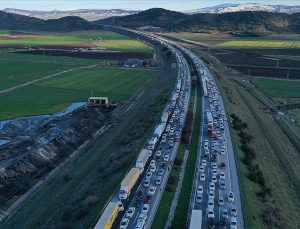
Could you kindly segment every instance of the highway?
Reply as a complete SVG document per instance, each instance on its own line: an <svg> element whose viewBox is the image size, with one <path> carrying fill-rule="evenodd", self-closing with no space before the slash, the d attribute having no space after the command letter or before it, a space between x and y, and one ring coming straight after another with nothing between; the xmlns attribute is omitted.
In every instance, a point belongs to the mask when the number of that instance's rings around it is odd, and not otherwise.
<svg viewBox="0 0 300 229"><path fill-rule="evenodd" d="M201 132L198 149L198 157L192 199L190 212L194 209L202 210L202 228L212 228L218 225L221 228L244 228L243 214L238 180L235 160L230 132L224 105L222 98L212 75L210 71L200 59L189 51L183 50L190 56L202 78L206 79L204 83L208 90L207 95L203 94L202 101L202 113ZM209 133L210 127L207 112L209 112L216 117L213 122L213 130L217 129L217 137L213 138ZM228 195L231 190L234 196L233 200L228 199ZM205 181L201 178L201 174L205 174ZM213 182L213 175L216 175L216 182ZM209 215L209 212L213 212L213 215ZM206 150L209 154L205 155ZM236 227L235 226L235 221L237 222Z"/></svg>
<svg viewBox="0 0 300 229"><path fill-rule="evenodd" d="M163 113L169 113L168 119L153 149L149 143L145 145L145 148L152 149L152 154L145 165L143 171L129 196L125 199L120 200L118 191L115 193L110 201L119 202L119 212L117 217L114 221L113 228L134 228L138 229L147 228L151 228L161 197L166 185L177 151L189 104L191 81L190 69L186 60L186 56L192 61L197 69L199 80L205 79L203 84L207 88L207 93L203 93L202 100L202 111L201 134L199 139L198 156L194 184L190 206L190 216L193 209L202 210L202 223L200 228L214 228L217 226L220 228L244 228L243 215L237 173L231 138L223 101L212 75L201 59L185 48L171 41L165 39L153 34L122 28L118 28L141 35L164 44L176 57L178 70L177 79L177 84ZM179 97L173 98L176 93ZM155 137L154 133L151 139ZM180 83L180 90L178 87Z"/></svg>

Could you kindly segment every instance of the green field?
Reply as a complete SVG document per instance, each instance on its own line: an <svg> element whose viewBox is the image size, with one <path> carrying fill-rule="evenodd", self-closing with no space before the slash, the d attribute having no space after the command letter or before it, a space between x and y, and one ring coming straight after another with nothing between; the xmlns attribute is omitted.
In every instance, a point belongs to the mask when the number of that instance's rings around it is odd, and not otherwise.
<svg viewBox="0 0 300 229"><path fill-rule="evenodd" d="M210 34L202 33L196 33L183 32L179 33L166 33L168 35L183 39L210 44L210 45L214 45L219 48L300 48L299 36L295 34L287 35L283 35L277 34L261 37L237 37L229 34L223 33L214 33Z"/></svg>
<svg viewBox="0 0 300 229"><path fill-rule="evenodd" d="M32 63L19 63L3 61L4 62L0 61L0 90L8 89L8 88L24 83L49 75L71 68L70 66L53 64L46 64L38 63L40 64Z"/></svg>
<svg viewBox="0 0 300 229"><path fill-rule="evenodd" d="M115 100L122 101L129 100L138 88L146 84L153 77L153 72L144 70L130 70L107 68L103 68L99 69L84 69L73 71L39 83L33 86L22 88L7 94L0 95L0 119L9 119L22 116L53 113L61 110L73 102L86 101L88 97L92 94L95 96L108 96L110 100Z"/></svg>
<svg viewBox="0 0 300 229"><path fill-rule="evenodd" d="M228 41L217 45L217 47L222 48L300 48L300 41L266 41L250 40L246 41L242 40L244 41Z"/></svg>
<svg viewBox="0 0 300 229"><path fill-rule="evenodd" d="M38 36L31 37L17 36L19 35L12 36L8 36L4 30L2 36L0 40L0 45L6 45L8 46L19 45L31 47L40 46L58 46L56 45L65 46L77 46L75 45L86 47L84 46L91 47L98 46L114 50L132 52L151 52L150 48L145 44L132 38L119 34L109 31L85 31L66 33L48 33L32 32Z"/></svg>
<svg viewBox="0 0 300 229"><path fill-rule="evenodd" d="M299 81L293 82L295 81L279 80L259 79L254 79L253 82L257 87L267 95L271 97L300 97L300 83Z"/></svg>

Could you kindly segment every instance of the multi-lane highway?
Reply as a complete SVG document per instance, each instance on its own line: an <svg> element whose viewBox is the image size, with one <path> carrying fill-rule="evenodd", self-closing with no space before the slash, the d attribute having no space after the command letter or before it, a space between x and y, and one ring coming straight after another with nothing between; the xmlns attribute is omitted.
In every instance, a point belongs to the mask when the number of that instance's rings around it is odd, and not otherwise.
<svg viewBox="0 0 300 229"><path fill-rule="evenodd" d="M199 58L190 52L186 50L186 52L191 58L201 76L202 87L203 91L202 104L202 114L201 133L199 141L197 166L190 213L193 209L202 210L202 228L207 228L217 226L220 228L244 228L243 214L242 209L239 186L234 155L230 133L223 101L217 86L209 70Z"/></svg>
<svg viewBox="0 0 300 229"><path fill-rule="evenodd" d="M195 178L190 207L190 214L194 210L198 210L197 220L201 222L194 226L190 224L190 228L213 228L217 225L221 228L244 228L242 209L237 173L229 128L223 102L215 82L209 70L199 58L186 48L153 34L126 29L126 30L160 42L171 50L176 59L178 69L177 82L171 97L163 113L168 113L166 120L158 125L151 139L145 147L152 152L142 169L138 179L134 179L134 188L130 189L128 197L120 199L119 191L110 199L118 204L118 210L117 219L114 212L107 221L114 221L113 228L150 228L168 179L178 147L189 103L191 80L190 69L185 57L192 61L197 69L199 78L203 85L201 134L199 141L197 165L195 173Z"/></svg>

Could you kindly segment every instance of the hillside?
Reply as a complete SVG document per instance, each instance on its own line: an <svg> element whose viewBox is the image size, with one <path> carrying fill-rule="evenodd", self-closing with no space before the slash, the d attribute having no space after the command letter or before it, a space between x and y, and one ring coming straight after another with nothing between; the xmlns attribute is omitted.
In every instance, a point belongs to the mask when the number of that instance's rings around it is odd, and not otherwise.
<svg viewBox="0 0 300 229"><path fill-rule="evenodd" d="M101 28L101 26L87 21L79 17L70 16L57 19L44 20L26 16L0 11L0 29L9 30L32 30L55 31L61 31L84 30Z"/></svg>
<svg viewBox="0 0 300 229"><path fill-rule="evenodd" d="M96 21L96 23L106 24L136 28L147 26L153 26L161 28L168 31L210 31L214 30L223 31L227 31L238 34L255 35L262 35L269 32L283 33L285 32L300 33L300 13L294 14L273 13L267 12L241 12L218 14L203 13L190 15L156 8L144 11L134 15L119 17L114 17L102 20Z"/></svg>
<svg viewBox="0 0 300 229"><path fill-rule="evenodd" d="M284 13L291 14L300 12L300 6L277 5L270 5L255 3L245 3L243 4L225 4L217 5L212 7L208 7L197 9L195 9L186 11L184 12L189 14L202 13L214 13L218 14L225 13L233 12L254 11L261 11L279 13Z"/></svg>
<svg viewBox="0 0 300 229"><path fill-rule="evenodd" d="M60 10L43 11L31 10L26 10L10 8L5 8L7 9L2 10L7 13L12 13L21 15L26 16L33 17L45 20L52 19L57 19L69 16L77 16L89 21L93 21L102 19L114 16L124 16L134 14L140 12L138 11L130 11L118 9L101 10L97 9L89 9L67 10L66 11Z"/></svg>

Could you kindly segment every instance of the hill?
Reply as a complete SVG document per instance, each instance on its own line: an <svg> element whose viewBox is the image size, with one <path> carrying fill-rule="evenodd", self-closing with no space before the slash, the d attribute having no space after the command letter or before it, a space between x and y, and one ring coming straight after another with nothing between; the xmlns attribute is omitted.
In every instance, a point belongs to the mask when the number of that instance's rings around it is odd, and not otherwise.
<svg viewBox="0 0 300 229"><path fill-rule="evenodd" d="M86 30L93 29L102 28L101 26L87 21L79 17L70 16L57 19L44 20L26 16L11 13L7 13L3 11L0 11L0 29L9 30L30 30L53 31L63 31L82 30Z"/></svg>
<svg viewBox="0 0 300 229"><path fill-rule="evenodd" d="M214 30L223 31L227 31L241 35L262 35L269 32L284 33L290 32L293 33L300 33L300 13L293 14L262 12L241 12L218 14L201 13L197 14L189 15L177 12L157 8L144 11L134 15L119 17L114 17L102 20L96 21L97 23L137 28L147 26L153 26L161 28L168 31L182 31L203 32L216 31Z"/></svg>
<svg viewBox="0 0 300 229"><path fill-rule="evenodd" d="M30 10L26 10L10 8L5 8L7 9L2 10L7 13L12 13L21 15L26 16L33 17L45 20L52 19L57 19L69 16L77 16L89 21L93 21L102 19L114 16L124 16L134 14L140 12L138 11L131 11L119 9L102 9L104 10L98 9L88 9L68 10L64 11L58 10L44 11Z"/></svg>
<svg viewBox="0 0 300 229"><path fill-rule="evenodd" d="M216 5L216 6L197 9L185 11L185 13L191 14L200 13L216 13L216 14L233 12L254 11L262 11L269 12L284 13L291 14L300 12L300 5L298 6L278 5L270 5L255 3L234 4L230 4L226 4Z"/></svg>

